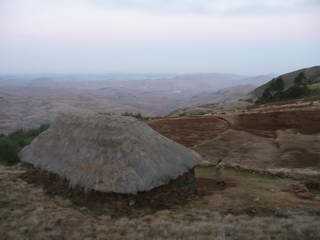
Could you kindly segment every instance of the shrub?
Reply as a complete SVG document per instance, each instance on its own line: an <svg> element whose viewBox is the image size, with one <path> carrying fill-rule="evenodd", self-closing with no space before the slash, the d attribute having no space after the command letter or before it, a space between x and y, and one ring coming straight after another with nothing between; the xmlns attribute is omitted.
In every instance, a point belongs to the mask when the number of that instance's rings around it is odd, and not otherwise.
<svg viewBox="0 0 320 240"><path fill-rule="evenodd" d="M297 76L296 76L294 81L295 85L299 85L298 86L305 84L307 79L305 76L304 72L299 73Z"/></svg>
<svg viewBox="0 0 320 240"><path fill-rule="evenodd" d="M0 163L6 165L13 165L18 163L19 161L18 152L25 146L31 143L32 140L42 132L48 129L49 125L45 124L46 125L41 125L39 128L30 130L18 130L15 132L7 136L3 135L0 135Z"/></svg>
<svg viewBox="0 0 320 240"><path fill-rule="evenodd" d="M13 165L19 162L18 154L18 149L17 145L13 143L10 139L4 136L1 136L0 139L0 163L7 165Z"/></svg>
<svg viewBox="0 0 320 240"><path fill-rule="evenodd" d="M272 80L269 85L264 91L262 95L257 101L257 103L263 103L268 102L274 100L276 100L281 93L284 89L284 83L281 77L279 77L277 78Z"/></svg>
<svg viewBox="0 0 320 240"><path fill-rule="evenodd" d="M120 114L123 116L129 116L137 119L142 121L143 120L148 120L149 118L145 116L144 116L140 113L125 112L125 113Z"/></svg>
<svg viewBox="0 0 320 240"><path fill-rule="evenodd" d="M276 79L273 79L270 85L269 89L272 91L282 91L284 88L284 83L281 77L280 77Z"/></svg>
<svg viewBox="0 0 320 240"><path fill-rule="evenodd" d="M306 77L303 71L296 76L296 77L294 81L294 85L288 89L284 90L284 83L282 79L280 77L276 79L273 79L269 85L264 91L262 95L256 102L257 103L264 103L268 102L285 100L296 99L309 96L312 95L316 95L319 93L309 88L307 84L310 82Z"/></svg>
<svg viewBox="0 0 320 240"><path fill-rule="evenodd" d="M306 96L308 96L310 92L306 85L295 85L293 86L281 94L279 97L280 100L296 99L299 98Z"/></svg>

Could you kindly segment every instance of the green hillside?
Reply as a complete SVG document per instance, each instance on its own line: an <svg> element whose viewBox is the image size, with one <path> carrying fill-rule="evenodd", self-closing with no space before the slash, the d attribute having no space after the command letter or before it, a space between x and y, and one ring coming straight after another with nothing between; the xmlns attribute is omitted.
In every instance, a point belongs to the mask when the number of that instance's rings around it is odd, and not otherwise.
<svg viewBox="0 0 320 240"><path fill-rule="evenodd" d="M253 100L257 103L264 103L276 101L281 101L285 100L298 99L307 97L318 96L320 97L320 66L316 66L311 68L303 69L293 72L285 74L273 79L267 83L254 90L251 94Z"/></svg>

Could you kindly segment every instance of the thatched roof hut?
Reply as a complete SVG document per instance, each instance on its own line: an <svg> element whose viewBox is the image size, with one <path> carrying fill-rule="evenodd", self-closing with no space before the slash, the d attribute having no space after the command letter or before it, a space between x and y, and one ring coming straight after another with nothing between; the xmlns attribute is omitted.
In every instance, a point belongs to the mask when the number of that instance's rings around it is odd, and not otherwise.
<svg viewBox="0 0 320 240"><path fill-rule="evenodd" d="M79 186L89 190L95 190L104 192L127 193L134 193L150 190L161 185L165 184L192 169L200 160L199 155L183 146L176 143L157 133L146 124L131 117L118 116L95 113L70 113L59 116L49 129L41 134L28 146L23 149L20 153L21 160L47 171L57 174L69 180L71 186Z"/></svg>

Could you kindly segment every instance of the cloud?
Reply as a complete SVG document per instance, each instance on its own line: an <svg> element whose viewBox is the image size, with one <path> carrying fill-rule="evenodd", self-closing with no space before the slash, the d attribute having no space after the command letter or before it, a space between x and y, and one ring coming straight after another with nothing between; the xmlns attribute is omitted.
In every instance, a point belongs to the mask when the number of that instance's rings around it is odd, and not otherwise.
<svg viewBox="0 0 320 240"><path fill-rule="evenodd" d="M163 15L164 14L168 14L172 15L179 14L185 14L198 15L202 14L211 15L225 15L227 16L250 15L291 14L311 12L320 12L320 0L287 0L283 1L279 0L76 0L57 0L53 1L49 0L0 0L0 11L1 15L21 9L21 6L33 9L38 9L37 11L44 11L44 13L50 8L54 9L59 8L62 12L66 9L77 9L81 7L89 9L98 9L102 11L129 11Z"/></svg>
<svg viewBox="0 0 320 240"><path fill-rule="evenodd" d="M223 14L268 14L272 13L295 12L310 10L317 8L319 11L320 4L320 0L288 0L284 1L274 0L201 0L152 0L154 1L146 0L112 0L110 1L96 0L96 4L109 8L132 9L162 13L178 14L179 13L202 14Z"/></svg>
<svg viewBox="0 0 320 240"><path fill-rule="evenodd" d="M66 71L132 71L225 71L229 72L252 71L277 71L279 67L314 65L319 62L319 49L318 44L320 37L319 5L320 0L268 0L263 1L233 0L112 0L0 0L0 27L1 31L0 46L0 72Z"/></svg>

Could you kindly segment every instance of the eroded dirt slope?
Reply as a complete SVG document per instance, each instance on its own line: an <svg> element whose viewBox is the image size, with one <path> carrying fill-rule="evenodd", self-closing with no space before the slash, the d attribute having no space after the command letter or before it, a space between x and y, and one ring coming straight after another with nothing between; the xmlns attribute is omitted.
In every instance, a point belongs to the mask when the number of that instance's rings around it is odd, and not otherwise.
<svg viewBox="0 0 320 240"><path fill-rule="evenodd" d="M152 127L164 135L180 143L192 148L202 155L204 159L213 164L219 164L243 168L268 172L272 174L283 174L287 176L299 178L308 177L320 179L320 137L318 132L320 131L320 110L308 105L304 105L304 107L296 109L295 108L283 109L279 105L274 112L270 107L265 109L261 107L243 113L214 116L169 118L165 119L155 120L150 123Z"/></svg>
<svg viewBox="0 0 320 240"><path fill-rule="evenodd" d="M188 147L191 147L204 141L211 139L216 136L220 134L230 127L228 122L222 118L212 116L204 117L192 117L170 118L166 118L154 120L149 122L149 125L154 129L165 136L175 141Z"/></svg>
<svg viewBox="0 0 320 240"><path fill-rule="evenodd" d="M255 111L249 112L242 114L238 114L233 117L234 121L233 125L235 128L245 130L249 129L270 130L272 131L280 129L297 129L302 132L309 134L316 133L320 132L320 109L312 110L305 109L303 110L283 111L279 110L275 111Z"/></svg>

